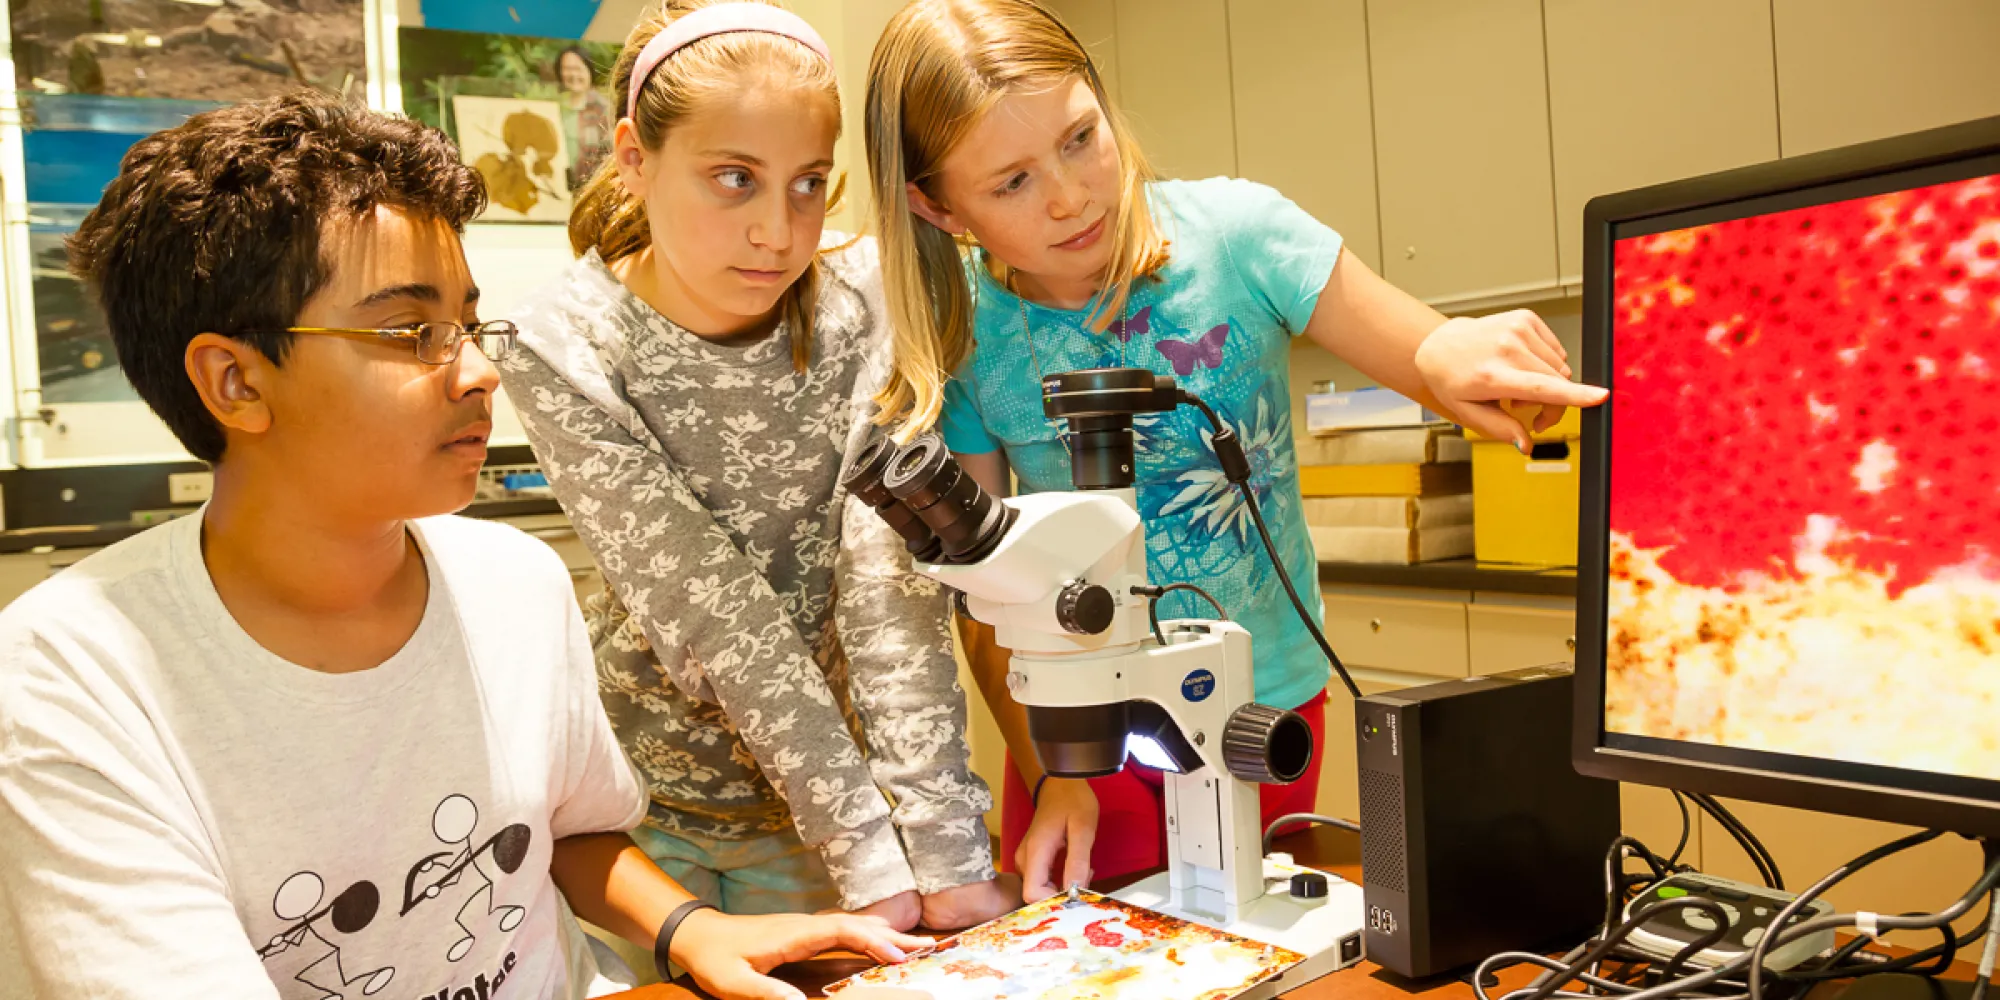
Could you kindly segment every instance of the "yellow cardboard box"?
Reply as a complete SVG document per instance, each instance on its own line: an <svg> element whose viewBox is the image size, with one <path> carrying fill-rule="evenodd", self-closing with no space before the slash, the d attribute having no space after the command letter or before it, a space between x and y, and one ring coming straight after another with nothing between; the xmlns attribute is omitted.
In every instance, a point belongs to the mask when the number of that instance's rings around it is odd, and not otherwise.
<svg viewBox="0 0 2000 1000"><path fill-rule="evenodd" d="M1572 566L1577 562L1581 412L1571 408L1556 425L1535 436L1535 456L1520 454L1510 442L1488 438L1468 429L1467 436L1471 441L1474 502L1475 555L1478 560L1546 566Z"/></svg>

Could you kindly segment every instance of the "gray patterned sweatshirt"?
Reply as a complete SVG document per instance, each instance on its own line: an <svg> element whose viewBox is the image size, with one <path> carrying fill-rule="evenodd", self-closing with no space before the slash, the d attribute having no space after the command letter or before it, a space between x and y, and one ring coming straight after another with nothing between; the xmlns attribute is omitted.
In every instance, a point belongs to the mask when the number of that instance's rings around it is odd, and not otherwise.
<svg viewBox="0 0 2000 1000"><path fill-rule="evenodd" d="M992 797L968 766L966 701L957 677L942 588L912 571L898 537L839 486L840 475L871 433L872 394L888 370L889 340L875 244L867 239L824 256L811 366L797 373L785 328L746 347L704 340L680 328L630 293L592 252L517 315L523 346L500 365L504 385L555 492L606 578L608 593L585 603L607 712L626 750L649 780L652 804L646 823L668 832L737 841L781 831L788 819L821 856L850 910L913 888L926 893L994 877L983 817Z"/></svg>

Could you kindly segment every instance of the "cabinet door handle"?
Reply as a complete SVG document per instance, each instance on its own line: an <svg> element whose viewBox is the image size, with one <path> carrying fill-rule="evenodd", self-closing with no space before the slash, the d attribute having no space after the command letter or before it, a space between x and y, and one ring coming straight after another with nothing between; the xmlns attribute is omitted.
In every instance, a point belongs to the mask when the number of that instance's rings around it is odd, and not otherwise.
<svg viewBox="0 0 2000 1000"><path fill-rule="evenodd" d="M1417 248L1413 246L1408 246L1405 250L1405 255L1406 259L1414 259L1417 255Z"/></svg>
<svg viewBox="0 0 2000 1000"><path fill-rule="evenodd" d="M1566 648L1569 652L1574 653L1577 645L1575 636L1573 635L1566 638L1565 643Z"/></svg>
<svg viewBox="0 0 2000 1000"><path fill-rule="evenodd" d="M1383 627L1382 619L1376 618L1370 621L1369 626L1372 632L1379 633Z"/></svg>

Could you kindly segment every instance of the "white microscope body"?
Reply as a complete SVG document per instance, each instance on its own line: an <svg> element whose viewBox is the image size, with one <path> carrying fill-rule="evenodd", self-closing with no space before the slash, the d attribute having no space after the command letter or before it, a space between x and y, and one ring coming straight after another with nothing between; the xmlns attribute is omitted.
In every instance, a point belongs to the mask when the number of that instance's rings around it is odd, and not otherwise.
<svg viewBox="0 0 2000 1000"><path fill-rule="evenodd" d="M1128 707L1135 736L1155 735L1131 740L1132 751L1148 764L1165 766L1168 870L1115 894L1120 900L1302 953L1307 960L1244 996L1269 997L1360 960L1363 908L1361 887L1327 873L1324 897L1294 897L1290 877L1306 871L1282 856L1263 857L1259 786L1236 775L1304 770L1297 743L1311 740L1298 717L1255 704L1250 633L1231 621L1184 620L1161 621L1159 642L1149 623L1148 598L1133 591L1148 584L1143 529L1131 488L1073 493L1043 493L1002 501L1016 512L1014 522L994 549L973 564L917 563L918 571L962 592L970 615L995 627L997 642L1013 650L1007 684L1016 700L1030 708L1031 726L1053 713L1036 710ZM1067 770L1049 754L1060 749L1063 732L1036 730L1037 751L1050 772ZM1109 596L1109 625L1094 633L1077 630L1078 616L1103 621ZM1120 743L1114 754L1121 765L1126 748ZM1099 731L1071 735L1124 737Z"/></svg>

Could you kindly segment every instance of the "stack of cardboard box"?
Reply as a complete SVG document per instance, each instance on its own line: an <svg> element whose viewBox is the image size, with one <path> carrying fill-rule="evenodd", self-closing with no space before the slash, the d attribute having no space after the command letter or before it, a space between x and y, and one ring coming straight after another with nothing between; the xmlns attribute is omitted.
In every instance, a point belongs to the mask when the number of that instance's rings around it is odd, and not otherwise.
<svg viewBox="0 0 2000 1000"><path fill-rule="evenodd" d="M1458 428L1444 423L1415 426L1351 430L1313 435L1299 439L1300 476L1306 519L1320 560L1389 564L1406 564L1470 556L1474 547L1470 446Z"/></svg>

